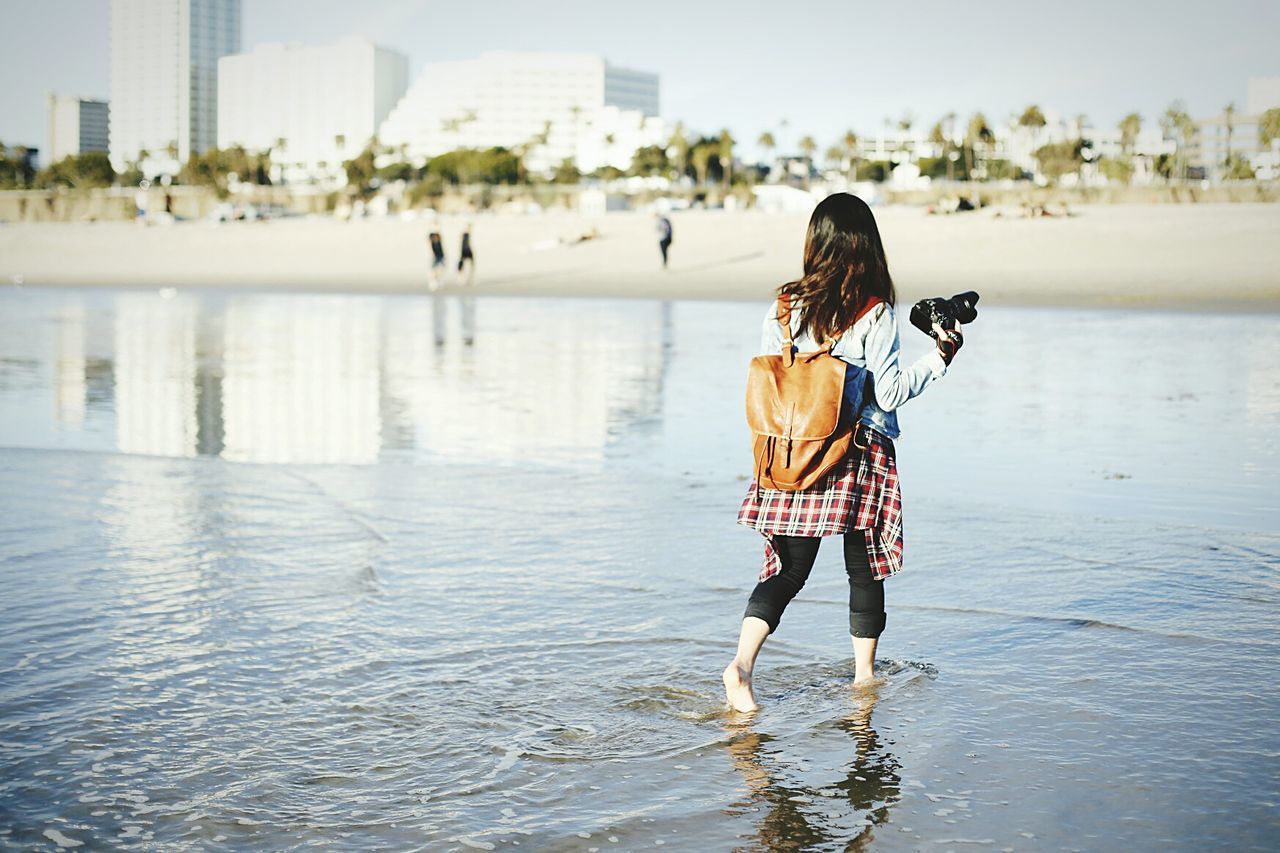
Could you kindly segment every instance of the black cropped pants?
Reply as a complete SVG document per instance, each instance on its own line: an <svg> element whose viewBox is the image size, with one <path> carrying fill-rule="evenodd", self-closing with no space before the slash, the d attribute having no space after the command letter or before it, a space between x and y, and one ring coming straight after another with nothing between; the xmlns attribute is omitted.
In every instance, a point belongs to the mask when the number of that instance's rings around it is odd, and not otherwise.
<svg viewBox="0 0 1280 853"><path fill-rule="evenodd" d="M814 565L822 537L774 536L773 541L781 560L781 572L757 584L750 597L744 616L754 616L767 622L771 633L776 630L786 607L805 584ZM867 556L864 530L852 529L843 535L845 566L850 588L849 605L849 627L852 637L879 638L886 624L883 582L874 579Z"/></svg>

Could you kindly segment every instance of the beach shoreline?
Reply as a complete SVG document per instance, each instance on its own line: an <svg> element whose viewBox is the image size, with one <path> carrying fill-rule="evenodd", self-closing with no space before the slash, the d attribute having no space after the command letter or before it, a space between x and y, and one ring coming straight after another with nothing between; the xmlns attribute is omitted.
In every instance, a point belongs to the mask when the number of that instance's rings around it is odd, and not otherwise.
<svg viewBox="0 0 1280 853"><path fill-rule="evenodd" d="M186 288L380 294L425 293L429 258L426 236L434 220L444 236L451 269L463 227L471 224L477 255L476 295L764 300L779 283L796 277L807 215L692 210L671 215L676 230L670 271L661 268L653 216L637 213L613 213L592 217L571 214L442 216L438 220L394 218L348 222L319 218L221 224L194 222L146 226L119 223L23 224L0 227L0 282L31 287ZM1280 205L1227 204L1183 206L1103 206L1084 208L1071 217L1027 219L986 210L949 216L929 216L920 207L878 207L877 216L902 300L978 289L987 304L1246 311L1280 309Z"/></svg>

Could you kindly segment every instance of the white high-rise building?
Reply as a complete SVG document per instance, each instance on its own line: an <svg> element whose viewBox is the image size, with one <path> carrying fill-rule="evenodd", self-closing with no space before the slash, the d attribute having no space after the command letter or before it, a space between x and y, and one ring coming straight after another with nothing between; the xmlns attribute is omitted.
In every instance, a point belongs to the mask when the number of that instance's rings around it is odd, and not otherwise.
<svg viewBox="0 0 1280 853"><path fill-rule="evenodd" d="M326 46L270 44L256 46L252 52L224 57L218 61L218 147L238 145L252 151L272 150L272 162L285 181L341 182L343 161L353 159L376 134L379 126L403 95L408 85L407 57L357 37Z"/></svg>
<svg viewBox="0 0 1280 853"><path fill-rule="evenodd" d="M108 133L109 109L106 101L56 95L50 94L48 98L49 128L49 150L48 163L55 163L66 157L92 151L108 151Z"/></svg>
<svg viewBox="0 0 1280 853"><path fill-rule="evenodd" d="M665 132L659 117L659 77L655 74L614 67L600 56L577 53L525 52L485 52L475 59L428 64L384 123L378 135L383 145L404 146L411 159L420 160L459 148L530 147L526 165L533 171L547 171L571 157L584 172L606 165L626 168L636 147L665 143Z"/></svg>
<svg viewBox="0 0 1280 853"><path fill-rule="evenodd" d="M200 153L217 144L217 62L220 56L240 51L241 0L111 0L110 13L111 50L110 55L110 155L114 167L120 172L144 150L149 154L148 170L174 172L194 153Z"/></svg>

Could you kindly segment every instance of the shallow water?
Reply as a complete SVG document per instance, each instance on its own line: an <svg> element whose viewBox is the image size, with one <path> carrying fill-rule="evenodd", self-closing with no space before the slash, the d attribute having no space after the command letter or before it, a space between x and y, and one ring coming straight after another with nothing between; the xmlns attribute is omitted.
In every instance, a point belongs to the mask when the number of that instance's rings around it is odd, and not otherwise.
<svg viewBox="0 0 1280 853"><path fill-rule="evenodd" d="M724 713L719 681L759 559L759 537L732 524L747 469L740 383L764 306L728 303L479 299L468 324L456 299L11 291L0 295L0 767L0 845L229 849L331 845L358 849L588 848L1029 849L1271 848L1280 826L1277 605L1280 601L1280 317L984 309L949 377L904 409L900 456L907 506L907 570L890 582L883 683L872 694L852 689L839 549L829 547L756 671L763 710L749 721ZM904 329L908 355L924 351L924 337Z"/></svg>

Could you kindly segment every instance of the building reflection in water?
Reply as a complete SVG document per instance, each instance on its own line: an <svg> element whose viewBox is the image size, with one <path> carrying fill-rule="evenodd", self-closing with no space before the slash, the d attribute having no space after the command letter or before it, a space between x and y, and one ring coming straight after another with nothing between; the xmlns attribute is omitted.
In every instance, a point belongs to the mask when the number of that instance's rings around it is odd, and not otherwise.
<svg viewBox="0 0 1280 853"><path fill-rule="evenodd" d="M32 414L8 440L15 446L109 448L132 454L175 456L212 455L243 462L363 464L378 460L384 452L522 464L597 463L612 450L625 455L661 422L665 378L671 356L673 328L670 303L575 300L478 299L474 296L386 297L251 294L231 296L129 292L101 298L67 294L20 306L30 311L21 340L13 337L5 357L31 363L32 380L53 398L52 412ZM19 389L11 383L0 389L17 406Z"/></svg>
<svg viewBox="0 0 1280 853"><path fill-rule="evenodd" d="M151 293L120 294L114 301L115 322L114 365L117 448L125 453L191 457L196 451L195 333L199 304L193 299L182 297L164 300Z"/></svg>
<svg viewBox="0 0 1280 853"><path fill-rule="evenodd" d="M84 303L80 300L71 300L61 306L57 317L55 381L55 416L59 424L78 429L84 426L88 401L85 314Z"/></svg>
<svg viewBox="0 0 1280 853"><path fill-rule="evenodd" d="M759 811L754 840L765 849L804 849L835 844L850 850L864 849L873 842L875 829L887 820L890 808L899 800L901 784L898 761L889 753L870 722L876 699L873 693L855 696L855 708L838 726L852 741L843 776L815 784L800 778L800 774L774 758L780 751L769 746L775 739L752 728L750 722L729 724L731 738L726 746L735 767L747 783L748 800L731 808L730 814L745 814L750 807Z"/></svg>
<svg viewBox="0 0 1280 853"><path fill-rule="evenodd" d="M418 448L435 455L466 459L526 462L602 459L617 421L655 416L661 408L663 349L655 306L643 305L627 310L615 305L587 305L550 302L505 303L471 345L465 343L475 317L474 300L459 299L457 323L436 323L447 309L448 299L410 300L389 307L385 316L382 357L384 430L388 448Z"/></svg>
<svg viewBox="0 0 1280 853"><path fill-rule="evenodd" d="M305 298L263 295L229 299L225 312L223 371L220 391L223 427L221 456L237 461L366 463L377 459L380 447L378 342L379 299L364 297L327 296Z"/></svg>

